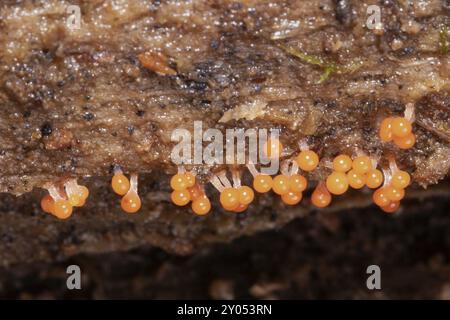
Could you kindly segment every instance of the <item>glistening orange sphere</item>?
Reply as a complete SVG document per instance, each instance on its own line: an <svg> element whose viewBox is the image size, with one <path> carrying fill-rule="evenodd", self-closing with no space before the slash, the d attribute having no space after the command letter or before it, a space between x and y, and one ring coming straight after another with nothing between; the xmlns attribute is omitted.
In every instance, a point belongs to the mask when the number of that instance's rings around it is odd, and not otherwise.
<svg viewBox="0 0 450 320"><path fill-rule="evenodd" d="M57 218L62 219L66 219L70 217L72 215L73 207L69 202L68 200L61 199L56 201L55 200L53 213Z"/></svg>
<svg viewBox="0 0 450 320"><path fill-rule="evenodd" d="M404 149L404 150L412 148L415 144L416 140L414 133L411 133L406 136L401 138L399 137L394 137L394 142L400 149Z"/></svg>
<svg viewBox="0 0 450 320"><path fill-rule="evenodd" d="M323 208L328 206L331 202L332 201L332 197L328 190L327 189L323 184L319 184L313 192L311 198L311 200L312 204L319 208Z"/></svg>
<svg viewBox="0 0 450 320"><path fill-rule="evenodd" d="M314 151L310 150L305 150L300 152L300 154L296 157L296 161L298 165L302 170L307 171L312 171L317 168L317 167L319 163L319 158L317 154Z"/></svg>
<svg viewBox="0 0 450 320"><path fill-rule="evenodd" d="M273 191L279 195L285 194L286 193L290 191L289 177L285 175L277 175L273 180L273 185L272 187Z"/></svg>
<svg viewBox="0 0 450 320"><path fill-rule="evenodd" d="M350 186L354 189L361 189L366 183L366 176L361 174L357 173L352 169L347 174L347 179Z"/></svg>
<svg viewBox="0 0 450 320"><path fill-rule="evenodd" d="M374 189L378 188L383 183L384 179L383 175L381 171L377 169L372 169L374 170L370 170L366 175L366 184L368 188Z"/></svg>
<svg viewBox="0 0 450 320"><path fill-rule="evenodd" d="M193 201L191 206L194 213L201 216L204 215L208 214L211 209L211 204L209 200L206 196L203 196Z"/></svg>
<svg viewBox="0 0 450 320"><path fill-rule="evenodd" d="M136 213L141 207L141 202L140 198L137 193L133 192L129 192L122 198L121 202L121 206L123 210L127 213Z"/></svg>
<svg viewBox="0 0 450 320"><path fill-rule="evenodd" d="M391 201L388 196L386 190L386 188L380 188L375 191L373 195L373 199L374 203L381 207L385 207L389 205L391 202Z"/></svg>
<svg viewBox="0 0 450 320"><path fill-rule="evenodd" d="M353 161L352 167L355 172L361 174L365 174L370 171L372 167L372 163L369 157L367 156L358 156L360 157L356 157Z"/></svg>
<svg viewBox="0 0 450 320"><path fill-rule="evenodd" d="M185 189L190 185L190 181L187 179L185 174L179 173L173 176L170 181L171 188L174 190L181 190Z"/></svg>
<svg viewBox="0 0 450 320"><path fill-rule="evenodd" d="M289 177L289 185L290 191L297 192L303 192L307 187L307 181L305 177L301 175L297 174L295 174Z"/></svg>
<svg viewBox="0 0 450 320"><path fill-rule="evenodd" d="M295 205L299 203L302 199L302 194L303 193L299 192L288 191L288 192L282 195L281 196L282 201L286 204L289 205Z"/></svg>
<svg viewBox="0 0 450 320"><path fill-rule="evenodd" d="M399 170L393 173L391 183L393 187L404 189L410 184L411 179L409 173L405 171Z"/></svg>
<svg viewBox="0 0 450 320"><path fill-rule="evenodd" d="M254 193L252 189L250 187L246 186L242 186L238 188L239 198L239 203L243 205L248 205L253 202L254 197Z"/></svg>
<svg viewBox="0 0 450 320"><path fill-rule="evenodd" d="M326 181L326 186L330 193L337 195L340 195L344 193L348 190L349 185L347 177L345 173L339 172L332 172L328 177Z"/></svg>
<svg viewBox="0 0 450 320"><path fill-rule="evenodd" d="M130 187L130 183L128 178L124 175L119 173L118 174L114 174L111 184L114 192L119 195L123 196L127 193Z"/></svg>
<svg viewBox="0 0 450 320"><path fill-rule="evenodd" d="M348 155L342 154L343 155L339 155L333 159L333 169L338 172L348 172L352 167L352 160Z"/></svg>
<svg viewBox="0 0 450 320"><path fill-rule="evenodd" d="M253 188L259 193L264 193L269 192L272 188L273 184L273 180L271 176L263 174L260 174L254 177L253 185Z"/></svg>
<svg viewBox="0 0 450 320"><path fill-rule="evenodd" d="M49 195L46 195L42 198L41 203L41 207L44 212L49 213L53 213L54 209L54 202L53 198Z"/></svg>
<svg viewBox="0 0 450 320"><path fill-rule="evenodd" d="M220 197L220 202L225 209L230 210L234 209L235 208L239 205L239 193L236 188L226 188L221 192Z"/></svg>
<svg viewBox="0 0 450 320"><path fill-rule="evenodd" d="M392 132L394 136L401 138L405 137L411 133L412 131L412 126L410 122L406 119L402 117L395 117L392 121Z"/></svg>
<svg viewBox="0 0 450 320"><path fill-rule="evenodd" d="M393 137L392 128L392 122L393 118L390 117L385 119L381 122L379 133L380 139L384 142L388 142L392 141Z"/></svg>
<svg viewBox="0 0 450 320"><path fill-rule="evenodd" d="M191 197L189 191L186 189L182 190L174 190L171 194L171 199L174 204L178 206L184 206L188 204L191 200Z"/></svg>

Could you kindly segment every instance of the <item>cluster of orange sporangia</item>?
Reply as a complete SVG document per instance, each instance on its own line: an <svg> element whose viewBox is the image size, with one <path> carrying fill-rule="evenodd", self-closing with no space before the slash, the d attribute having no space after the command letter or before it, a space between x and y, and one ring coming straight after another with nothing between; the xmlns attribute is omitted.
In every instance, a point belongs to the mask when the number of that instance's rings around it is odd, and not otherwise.
<svg viewBox="0 0 450 320"><path fill-rule="evenodd" d="M389 158L389 168L378 169L378 160L357 150L355 155L339 154L332 159L322 159L324 166L333 170L325 180L318 183L311 195L311 203L318 208L328 207L332 200L332 195L343 195L349 188L358 189L365 187L376 190L373 195L373 201L384 211L390 213L395 212L399 207L411 178L408 172L400 170L393 158ZM295 157L281 161L280 173L274 177L259 172L253 163L248 163L246 167L253 177L252 187L241 184L241 171L235 168L231 170L231 182L227 176L227 172L223 171L211 175L209 181L220 193L219 202L225 210L237 213L245 211L255 198L255 192L263 194L271 191L280 196L282 202L288 205L295 205L301 202L308 183L305 174L316 170L321 160L316 152L310 149L305 142L300 142L300 151ZM182 167L178 167L178 173L171 178L170 185L172 189L171 200L176 206L185 206L191 203L192 211L198 215L207 215L211 209L211 203L202 185L197 181L194 171L188 172ZM46 186L49 193L41 200L41 206L44 211L62 219L70 217L73 207L83 206L89 193L85 186L79 186L73 178L65 182L63 189L52 184ZM412 105L407 105L404 117L390 117L382 121L379 131L379 138L386 143L393 141L400 149L412 148L416 140L411 125L414 120L414 110ZM140 209L141 203L137 188L137 174L132 174L129 180L117 166L111 184L113 191L122 197L121 206L126 213L135 213ZM269 139L264 151L268 157L277 157L283 153L283 144L277 139Z"/></svg>
<svg viewBox="0 0 450 320"><path fill-rule="evenodd" d="M127 213L136 213L141 207L141 202L140 198L138 194L138 178L137 174L133 174L130 176L130 180L123 174L122 170L116 167L114 171L114 175L111 182L111 185L115 193L122 196L121 202L121 206L123 210Z"/></svg>
<svg viewBox="0 0 450 320"><path fill-rule="evenodd" d="M49 194L43 197L41 201L41 207L44 212L51 214L60 219L67 219L72 215L73 207L83 207L89 195L89 191L87 187L80 185L78 185L76 179L71 179L66 181L63 186L58 186L54 184L49 184L45 186L49 193Z"/></svg>
<svg viewBox="0 0 450 320"><path fill-rule="evenodd" d="M179 206L184 206L191 202L192 202L191 207L194 212L198 215L204 215L208 213L211 208L211 204L204 191L203 187L198 184L196 180L195 174L190 172L186 172L183 167L180 167L178 173L172 177L170 181L170 185L173 190L171 194L171 198L173 203Z"/></svg>
<svg viewBox="0 0 450 320"><path fill-rule="evenodd" d="M414 121L414 105L410 103L406 105L404 117L389 117L384 119L381 124L379 133L380 139L384 142L393 142L401 149L408 149L413 147L416 141L415 135L412 131L412 124Z"/></svg>

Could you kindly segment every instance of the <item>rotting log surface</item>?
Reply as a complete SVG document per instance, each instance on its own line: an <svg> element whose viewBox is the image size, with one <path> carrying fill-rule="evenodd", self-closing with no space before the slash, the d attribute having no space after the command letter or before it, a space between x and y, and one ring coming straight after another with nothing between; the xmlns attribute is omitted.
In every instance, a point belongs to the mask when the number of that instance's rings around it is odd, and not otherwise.
<svg viewBox="0 0 450 320"><path fill-rule="evenodd" d="M229 240L242 235L281 226L293 218L306 215L310 210L308 201L296 208L285 208L276 197L263 196L247 214L235 216L216 209L210 217L202 218L193 217L187 209L175 209L168 201L168 175L176 171L169 158L171 147L170 136L173 129L183 127L192 129L193 120L203 120L205 128L280 128L287 155L298 152L297 142L306 137L311 147L323 158L330 158L339 153L355 153L356 147L374 156L396 155L398 165L414 174L414 189L436 183L447 176L450 167L449 126L450 109L449 55L445 54L441 39L443 27L449 23L449 1L432 1L420 6L388 1L383 6L384 33L379 34L365 28L367 1L347 1L337 9L334 1L170 1L166 2L132 1L79 1L83 21L81 30L66 29L68 1L48 1L3 1L0 5L0 190L8 194L1 195L0 216L0 260L3 267L29 261L49 261L82 252L100 252L120 250L151 244L181 254L190 253L204 243ZM39 186L70 177L85 178L92 194L87 207L76 211L71 221L61 223L43 215L38 208ZM401 115L407 103L415 103L417 144L412 150L401 151L389 144L381 144L377 135L378 124L387 115ZM108 188L112 165L120 165L128 173L141 173L140 192L144 204L140 215L130 217L119 213L118 199ZM356 66L351 72L333 73L323 83L318 82L325 68L307 63L287 52L286 47L340 66ZM176 75L163 75L144 68L137 56L146 52L161 52ZM369 205L369 194L356 193L334 202L330 210ZM448 196L448 187L444 184L428 191L412 190L410 196L419 197L435 191ZM307 177L312 181L323 179L328 169L323 167ZM196 168L201 178L215 168L200 166ZM226 113L227 122L219 122Z"/></svg>

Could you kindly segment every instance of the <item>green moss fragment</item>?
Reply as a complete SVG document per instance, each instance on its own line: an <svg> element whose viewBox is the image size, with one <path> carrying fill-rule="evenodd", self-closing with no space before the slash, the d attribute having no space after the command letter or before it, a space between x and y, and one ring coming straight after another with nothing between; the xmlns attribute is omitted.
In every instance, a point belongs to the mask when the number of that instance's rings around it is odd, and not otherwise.
<svg viewBox="0 0 450 320"><path fill-rule="evenodd" d="M352 73L362 67L363 62L359 60L353 61L346 65L337 65L333 62L326 61L322 57L305 53L298 50L294 48L283 46L279 46L286 52L295 57L299 59L303 62L322 68L323 72L320 77L317 83L320 84L324 83L329 77L331 75L335 73L338 74Z"/></svg>
<svg viewBox="0 0 450 320"><path fill-rule="evenodd" d="M449 26L445 25L440 29L439 36L439 44L440 50L442 54L448 54L449 50L448 33L448 27Z"/></svg>

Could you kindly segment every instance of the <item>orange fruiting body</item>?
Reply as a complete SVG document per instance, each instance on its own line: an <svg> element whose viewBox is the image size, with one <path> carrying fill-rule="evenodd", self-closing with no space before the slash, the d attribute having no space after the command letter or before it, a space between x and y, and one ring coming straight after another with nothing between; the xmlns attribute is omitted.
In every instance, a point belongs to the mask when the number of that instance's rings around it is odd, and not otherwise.
<svg viewBox="0 0 450 320"><path fill-rule="evenodd" d="M271 190L273 185L273 180L271 176L263 174L259 174L259 175L254 176L253 187L257 192L261 193L265 193Z"/></svg>
<svg viewBox="0 0 450 320"><path fill-rule="evenodd" d="M196 182L196 180L195 175L189 172L186 172L185 175L186 182L187 188L190 188L194 186Z"/></svg>
<svg viewBox="0 0 450 320"><path fill-rule="evenodd" d="M211 204L209 200L206 196L203 196L193 201L191 206L194 213L201 216L201 215L205 215L208 214L211 209Z"/></svg>
<svg viewBox="0 0 450 320"><path fill-rule="evenodd" d="M273 180L273 185L272 187L273 191L279 195L282 195L288 192L289 192L290 188L289 177L285 175L277 175Z"/></svg>
<svg viewBox="0 0 450 320"><path fill-rule="evenodd" d="M370 170L366 175L366 184L368 188L374 189L378 188L383 183L384 179L383 175L381 171L377 169L372 169L374 170Z"/></svg>
<svg viewBox="0 0 450 320"><path fill-rule="evenodd" d="M380 208L385 212L388 213L393 213L398 210L398 209L400 206L400 202L398 201L392 201L391 203L386 206Z"/></svg>
<svg viewBox="0 0 450 320"><path fill-rule="evenodd" d="M138 211L141 207L141 202L140 198L137 193L133 192L129 192L122 198L121 202L121 206L124 211L128 213L134 213Z"/></svg>
<svg viewBox="0 0 450 320"><path fill-rule="evenodd" d="M416 141L415 136L412 131L412 125L410 121L404 117L390 117L383 120L381 124L379 134L382 141L386 142L393 141L399 148L404 149L408 149L414 146Z"/></svg>
<svg viewBox="0 0 450 320"><path fill-rule="evenodd" d="M324 183L320 183L313 192L311 198L311 200L312 204L319 208L323 208L328 206L331 203L332 197L328 190L327 189L323 184Z"/></svg>
<svg viewBox="0 0 450 320"><path fill-rule="evenodd" d="M79 190L78 192L82 200L86 200L88 198L89 194L89 189L85 186L79 186L78 190Z"/></svg>
<svg viewBox="0 0 450 320"><path fill-rule="evenodd" d="M305 177L301 175L297 174L295 174L289 177L289 185L290 191L295 192L303 192L307 187L307 181Z"/></svg>
<svg viewBox="0 0 450 320"><path fill-rule="evenodd" d="M238 188L238 192L239 202L241 205L249 205L254 199L254 193L252 189L250 187L246 186L242 186Z"/></svg>
<svg viewBox="0 0 450 320"><path fill-rule="evenodd" d="M401 149L407 149L411 148L415 145L416 139L414 133L411 133L406 136L401 138L399 137L394 137L394 143Z"/></svg>
<svg viewBox="0 0 450 320"><path fill-rule="evenodd" d="M221 192L220 197L220 202L225 209L230 210L234 209L235 208L239 205L239 192L234 188L226 188Z"/></svg>
<svg viewBox="0 0 450 320"><path fill-rule="evenodd" d="M346 174L341 172L334 172L330 174L326 180L326 186L329 192L336 195L340 195L346 192L348 189L349 184L348 181Z"/></svg>
<svg viewBox="0 0 450 320"><path fill-rule="evenodd" d="M117 173L113 176L111 184L113 189L115 193L122 196L126 194L128 191L130 187L130 183L128 178L124 175L120 173Z"/></svg>
<svg viewBox="0 0 450 320"><path fill-rule="evenodd" d="M174 190L171 194L171 199L174 204L178 206L184 206L188 204L191 200L191 196L188 190L184 189L185 190Z"/></svg>
<svg viewBox="0 0 450 320"><path fill-rule="evenodd" d="M399 201L403 199L405 195L405 193L404 189L398 188L396 188L392 186L389 186L385 188L386 195L390 201Z"/></svg>
<svg viewBox="0 0 450 320"><path fill-rule="evenodd" d="M307 171L313 171L318 166L319 162L319 158L317 154L314 151L310 150L304 150L300 152L300 154L296 157L296 161L298 165L302 170Z"/></svg>
<svg viewBox="0 0 450 320"><path fill-rule="evenodd" d="M356 157L353 161L352 167L355 172L361 174L365 174L369 171L370 171L372 167L372 163L370 158L367 156L358 156L360 157Z"/></svg>
<svg viewBox="0 0 450 320"><path fill-rule="evenodd" d="M390 204L391 201L388 196L386 190L386 188L380 188L375 191L373 195L373 199L374 203L381 207L384 207Z"/></svg>
<svg viewBox="0 0 450 320"><path fill-rule="evenodd" d="M187 188L189 184L189 182L185 174L179 173L173 176L170 181L171 188L174 190L182 190Z"/></svg>
<svg viewBox="0 0 450 320"><path fill-rule="evenodd" d="M398 188L405 189L410 183L411 178L408 172L400 170L397 170L392 176L392 178L391 183L393 187Z"/></svg>
<svg viewBox="0 0 450 320"><path fill-rule="evenodd" d="M352 169L347 174L347 179L350 186L354 189L361 189L366 183L366 176L361 174L357 173Z"/></svg>
<svg viewBox="0 0 450 320"><path fill-rule="evenodd" d="M410 122L406 119L402 117L396 117L392 119L392 132L394 136L401 138L405 137L411 133L412 131L412 126Z"/></svg>
<svg viewBox="0 0 450 320"><path fill-rule="evenodd" d="M72 194L68 197L69 203L73 206L80 206L85 203L84 202L82 199L80 194Z"/></svg>
<svg viewBox="0 0 450 320"><path fill-rule="evenodd" d="M380 139L384 142L388 142L392 141L393 137L392 128L392 122L393 118L390 117L385 119L381 122L379 133Z"/></svg>
<svg viewBox="0 0 450 320"><path fill-rule="evenodd" d="M43 211L47 213L53 213L54 209L54 202L53 198L49 195L45 195L42 199L40 204Z"/></svg>
<svg viewBox="0 0 450 320"><path fill-rule="evenodd" d="M188 188L188 191L190 195L191 200L193 201L197 199L203 195L205 194L203 192L197 184L190 188Z"/></svg>
<svg viewBox="0 0 450 320"><path fill-rule="evenodd" d="M334 158L333 163L333 169L338 172L348 172L352 167L352 162L351 158L347 155L343 155L340 155Z"/></svg>
<svg viewBox="0 0 450 320"><path fill-rule="evenodd" d="M62 219L66 219L70 217L72 215L73 207L68 200L61 199L56 201L55 200L53 213L57 218Z"/></svg>
<svg viewBox="0 0 450 320"><path fill-rule="evenodd" d="M286 193L281 195L281 198L284 203L288 205L295 205L299 203L302 199L302 194L301 192L297 192L289 191Z"/></svg>

